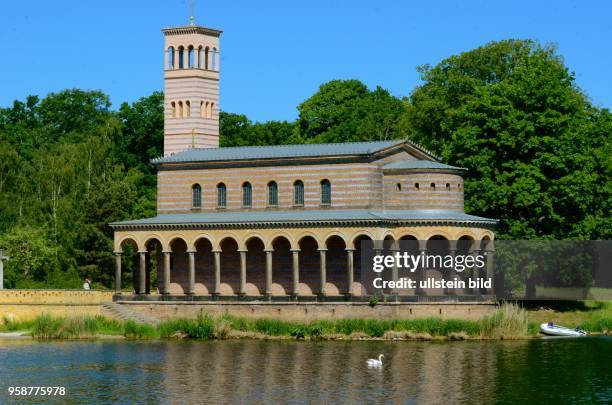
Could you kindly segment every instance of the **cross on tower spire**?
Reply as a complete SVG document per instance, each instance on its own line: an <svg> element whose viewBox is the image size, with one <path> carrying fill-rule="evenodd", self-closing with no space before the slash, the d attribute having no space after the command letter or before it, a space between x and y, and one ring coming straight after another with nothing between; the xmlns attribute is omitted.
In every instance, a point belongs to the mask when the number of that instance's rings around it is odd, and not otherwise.
<svg viewBox="0 0 612 405"><path fill-rule="evenodd" d="M190 3L190 14L189 23L191 26L195 25L195 19L194 12L195 4L195 0L190 0L189 5Z"/></svg>

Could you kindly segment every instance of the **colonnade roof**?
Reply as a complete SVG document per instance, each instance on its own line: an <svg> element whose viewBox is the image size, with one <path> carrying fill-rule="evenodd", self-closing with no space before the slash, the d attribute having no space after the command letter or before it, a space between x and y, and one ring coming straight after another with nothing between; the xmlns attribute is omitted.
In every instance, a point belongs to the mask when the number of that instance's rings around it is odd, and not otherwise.
<svg viewBox="0 0 612 405"><path fill-rule="evenodd" d="M370 210L366 209L328 210L295 210L208 212L181 214L164 214L150 218L117 222L111 223L110 226L116 229L128 227L144 227L168 225L197 226L270 224L289 225L296 224L309 225L314 224L343 222L348 223L360 223L365 222L373 225L380 224L409 222L419 224L433 224L448 223L452 225L462 225L490 227L497 225L498 220L469 215L459 211L443 210Z"/></svg>

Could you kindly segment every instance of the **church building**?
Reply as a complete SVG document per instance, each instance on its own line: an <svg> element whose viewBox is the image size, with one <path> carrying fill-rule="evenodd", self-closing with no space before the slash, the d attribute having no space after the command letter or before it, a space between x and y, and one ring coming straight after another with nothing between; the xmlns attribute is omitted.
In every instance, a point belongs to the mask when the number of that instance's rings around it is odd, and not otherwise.
<svg viewBox="0 0 612 405"><path fill-rule="evenodd" d="M148 300L278 300L323 301L362 299L365 293L360 264L362 241L388 241L413 240L421 251L427 251L429 241L447 240L451 250L459 248L456 241L464 241L470 252L486 252L492 244L496 220L465 214L464 207L463 168L443 164L430 152L407 140L385 140L369 142L219 148L219 120L220 30L191 24L162 30L165 41L164 155L152 161L157 168L157 217L112 223L116 261L116 292L121 299ZM123 290L121 275L126 272L133 274L133 295ZM129 244L134 257L128 261L124 252ZM441 297L450 295L449 291L440 291ZM472 291L476 295L489 293L485 291ZM423 294L415 290L416 299ZM127 269L126 262L135 264Z"/></svg>

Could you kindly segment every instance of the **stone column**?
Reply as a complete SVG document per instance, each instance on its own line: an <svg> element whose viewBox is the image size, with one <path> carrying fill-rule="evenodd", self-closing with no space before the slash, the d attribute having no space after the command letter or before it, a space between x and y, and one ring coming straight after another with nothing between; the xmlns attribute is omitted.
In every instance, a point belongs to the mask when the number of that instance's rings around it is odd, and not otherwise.
<svg viewBox="0 0 612 405"><path fill-rule="evenodd" d="M394 260L394 263L392 269L392 273L391 278L396 284L399 278L399 273L397 265L397 264ZM399 248L394 242L390 249L390 254L394 256L399 252ZM397 298L399 291L397 287L395 287L391 289L391 294Z"/></svg>
<svg viewBox="0 0 612 405"><path fill-rule="evenodd" d="M213 250L215 262L214 284L214 288L213 293L214 296L218 296L220 293L220 284L221 262L220 258L221 252L221 250Z"/></svg>
<svg viewBox="0 0 612 405"><path fill-rule="evenodd" d="M493 287L494 269L494 258L495 252L493 247L487 246L485 251L486 257L486 278L491 280L491 288L486 288L486 295L493 295L494 293ZM490 241L489 244L493 244Z"/></svg>
<svg viewBox="0 0 612 405"><path fill-rule="evenodd" d="M293 287L292 294L296 296L300 295L299 294L299 255L300 249L291 249L291 251L293 255L292 267L293 273Z"/></svg>
<svg viewBox="0 0 612 405"><path fill-rule="evenodd" d="M265 249L266 257L266 286L265 295L269 297L272 293L272 264L273 266L272 258L273 260L272 254L274 250L272 249Z"/></svg>
<svg viewBox="0 0 612 405"><path fill-rule="evenodd" d="M423 296L427 295L426 290L421 288L420 286L420 282L426 280L427 276L427 269L425 266L421 269L419 269L419 274L417 278L417 282L418 284L416 290L417 295L419 295ZM426 257L427 253L427 241L418 241L419 243L419 254L424 254Z"/></svg>
<svg viewBox="0 0 612 405"><path fill-rule="evenodd" d="M238 250L238 251L240 255L240 278L239 295L245 295L246 293L246 258L247 250Z"/></svg>
<svg viewBox="0 0 612 405"><path fill-rule="evenodd" d="M475 264L473 267L473 275L472 277L474 281L477 281L480 276L480 270ZM478 287L474 287L472 291L475 296L480 296L480 288ZM474 261L475 260L477 256L481 254L480 250L476 249L472 252L472 256L474 257Z"/></svg>
<svg viewBox="0 0 612 405"><path fill-rule="evenodd" d="M162 251L164 263L163 269L162 282L163 287L162 288L162 294L166 295L170 294L170 278L171 280L170 273L171 269L170 268L170 259L171 251Z"/></svg>
<svg viewBox="0 0 612 405"><path fill-rule="evenodd" d="M326 293L326 255L327 249L325 248L320 248L318 250L320 254L320 295L325 297Z"/></svg>
<svg viewBox="0 0 612 405"><path fill-rule="evenodd" d="M457 273L454 268L449 269L443 269L444 273L444 279L448 281L453 280L454 281L457 277ZM454 258L457 252L457 241L451 240L449 243L449 254L453 259L454 264ZM456 295L455 289L449 289L447 286L444 290L444 295L452 295L452 296Z"/></svg>
<svg viewBox="0 0 612 405"><path fill-rule="evenodd" d="M121 289L122 285L121 281L122 267L122 253L122 251L115 252L115 293L119 295L121 294ZM0 260L1 262L1 257Z"/></svg>
<svg viewBox="0 0 612 405"><path fill-rule="evenodd" d="M164 65L164 70L170 69L169 68L169 63L170 57L169 52L170 52L167 48L165 52Z"/></svg>
<svg viewBox="0 0 612 405"><path fill-rule="evenodd" d="M347 295L352 297L353 293L354 268L354 259L353 254L355 250L354 248L346 248L347 256Z"/></svg>
<svg viewBox="0 0 612 405"><path fill-rule="evenodd" d="M183 53L183 69L189 69L189 52L188 48L184 48Z"/></svg>
<svg viewBox="0 0 612 405"><path fill-rule="evenodd" d="M140 259L139 264L139 289L138 293L143 296L146 292L146 257L147 251L138 251Z"/></svg>
<svg viewBox="0 0 612 405"><path fill-rule="evenodd" d="M180 63L179 59L180 53L179 48L177 45L174 49L174 65L173 69L179 69L180 67Z"/></svg>
<svg viewBox="0 0 612 405"><path fill-rule="evenodd" d="M189 263L188 286L188 289L187 294L190 295L194 295L195 293L195 251L187 251L188 255Z"/></svg>
<svg viewBox="0 0 612 405"><path fill-rule="evenodd" d="M374 255L377 256L381 256L383 252L382 247L380 246L374 245ZM376 292L377 295L383 296L383 290L382 288L378 288Z"/></svg>

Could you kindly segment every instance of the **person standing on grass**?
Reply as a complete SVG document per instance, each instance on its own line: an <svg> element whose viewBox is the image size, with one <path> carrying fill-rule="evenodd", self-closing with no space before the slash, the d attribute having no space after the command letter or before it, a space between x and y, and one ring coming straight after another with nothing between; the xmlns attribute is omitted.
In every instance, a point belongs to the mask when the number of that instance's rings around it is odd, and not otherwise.
<svg viewBox="0 0 612 405"><path fill-rule="evenodd" d="M83 285L83 289L86 290L91 290L91 283L89 279L87 278L86 278L84 283Z"/></svg>

